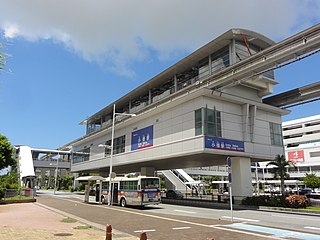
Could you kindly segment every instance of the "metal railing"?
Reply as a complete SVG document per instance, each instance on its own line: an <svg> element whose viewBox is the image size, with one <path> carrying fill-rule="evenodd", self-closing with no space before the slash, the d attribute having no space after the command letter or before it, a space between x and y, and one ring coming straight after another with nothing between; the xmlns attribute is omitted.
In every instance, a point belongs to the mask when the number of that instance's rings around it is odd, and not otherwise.
<svg viewBox="0 0 320 240"><path fill-rule="evenodd" d="M4 191L4 195L2 200L18 200L22 199L29 198L33 199L36 195L36 193L35 189L29 188L22 188L20 189L7 189Z"/></svg>

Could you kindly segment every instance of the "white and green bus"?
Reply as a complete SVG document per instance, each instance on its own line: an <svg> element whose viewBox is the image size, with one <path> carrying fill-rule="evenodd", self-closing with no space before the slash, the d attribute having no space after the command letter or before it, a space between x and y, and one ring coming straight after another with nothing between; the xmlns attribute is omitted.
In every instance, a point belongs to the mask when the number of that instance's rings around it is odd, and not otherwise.
<svg viewBox="0 0 320 240"><path fill-rule="evenodd" d="M134 178L122 177L117 177L112 179L111 184L111 199L113 204L120 204L123 208L127 205L143 206L148 205L152 205L159 204L161 200L160 191L160 178L156 177L151 177L139 176ZM109 178L105 178L102 183L101 200L104 204L108 202L109 186Z"/></svg>

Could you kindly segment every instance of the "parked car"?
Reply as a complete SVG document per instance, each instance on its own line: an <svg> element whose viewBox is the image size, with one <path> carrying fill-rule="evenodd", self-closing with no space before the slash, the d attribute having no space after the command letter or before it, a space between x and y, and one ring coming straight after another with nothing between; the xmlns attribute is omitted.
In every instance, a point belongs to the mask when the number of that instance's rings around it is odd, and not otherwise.
<svg viewBox="0 0 320 240"><path fill-rule="evenodd" d="M181 192L177 190L168 190L166 193L166 198L171 199L182 199L184 198L184 194Z"/></svg>
<svg viewBox="0 0 320 240"><path fill-rule="evenodd" d="M304 195L312 193L312 189L310 188L302 188L304 189L299 189L299 195Z"/></svg>

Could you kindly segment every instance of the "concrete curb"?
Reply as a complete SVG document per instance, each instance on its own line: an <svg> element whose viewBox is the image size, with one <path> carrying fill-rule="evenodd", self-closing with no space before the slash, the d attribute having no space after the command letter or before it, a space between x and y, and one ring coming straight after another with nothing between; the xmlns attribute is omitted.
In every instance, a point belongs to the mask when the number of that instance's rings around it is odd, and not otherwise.
<svg viewBox="0 0 320 240"><path fill-rule="evenodd" d="M23 199L17 200L19 199L15 200L0 200L0 204L8 204L23 203L31 203L36 202L36 201L35 197L34 199Z"/></svg>
<svg viewBox="0 0 320 240"><path fill-rule="evenodd" d="M259 210L266 211L283 212L299 214L310 215L319 216L320 218L320 211L314 210L296 209L289 208L277 207L273 207L259 206Z"/></svg>

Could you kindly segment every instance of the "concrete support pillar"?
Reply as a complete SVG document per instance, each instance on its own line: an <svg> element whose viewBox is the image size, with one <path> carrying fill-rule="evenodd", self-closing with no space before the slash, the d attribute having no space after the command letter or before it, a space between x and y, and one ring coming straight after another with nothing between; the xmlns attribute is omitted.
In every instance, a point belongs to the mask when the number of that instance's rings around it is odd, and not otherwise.
<svg viewBox="0 0 320 240"><path fill-rule="evenodd" d="M235 64L237 62L236 59L236 54L235 45L235 41L233 38L229 46L229 59L230 65Z"/></svg>
<svg viewBox="0 0 320 240"><path fill-rule="evenodd" d="M251 162L250 158L234 157L231 158L232 170L232 193L235 199L236 200L240 200L245 197L250 196L252 196L252 185L251 166Z"/></svg>
<svg viewBox="0 0 320 240"><path fill-rule="evenodd" d="M152 94L151 89L149 89L148 102L149 106L152 102Z"/></svg>
<svg viewBox="0 0 320 240"><path fill-rule="evenodd" d="M177 77L178 76L174 75L174 92L177 92L178 90L178 84Z"/></svg>
<svg viewBox="0 0 320 240"><path fill-rule="evenodd" d="M212 75L212 64L211 55L209 55L209 65L208 63L209 71L209 75Z"/></svg>
<svg viewBox="0 0 320 240"><path fill-rule="evenodd" d="M90 185L86 184L88 185L85 185L85 198L84 202L87 203L89 203L89 199Z"/></svg>
<svg viewBox="0 0 320 240"><path fill-rule="evenodd" d="M140 172L141 174L141 176L148 176L153 177L155 172L155 168L153 167L142 167Z"/></svg>

